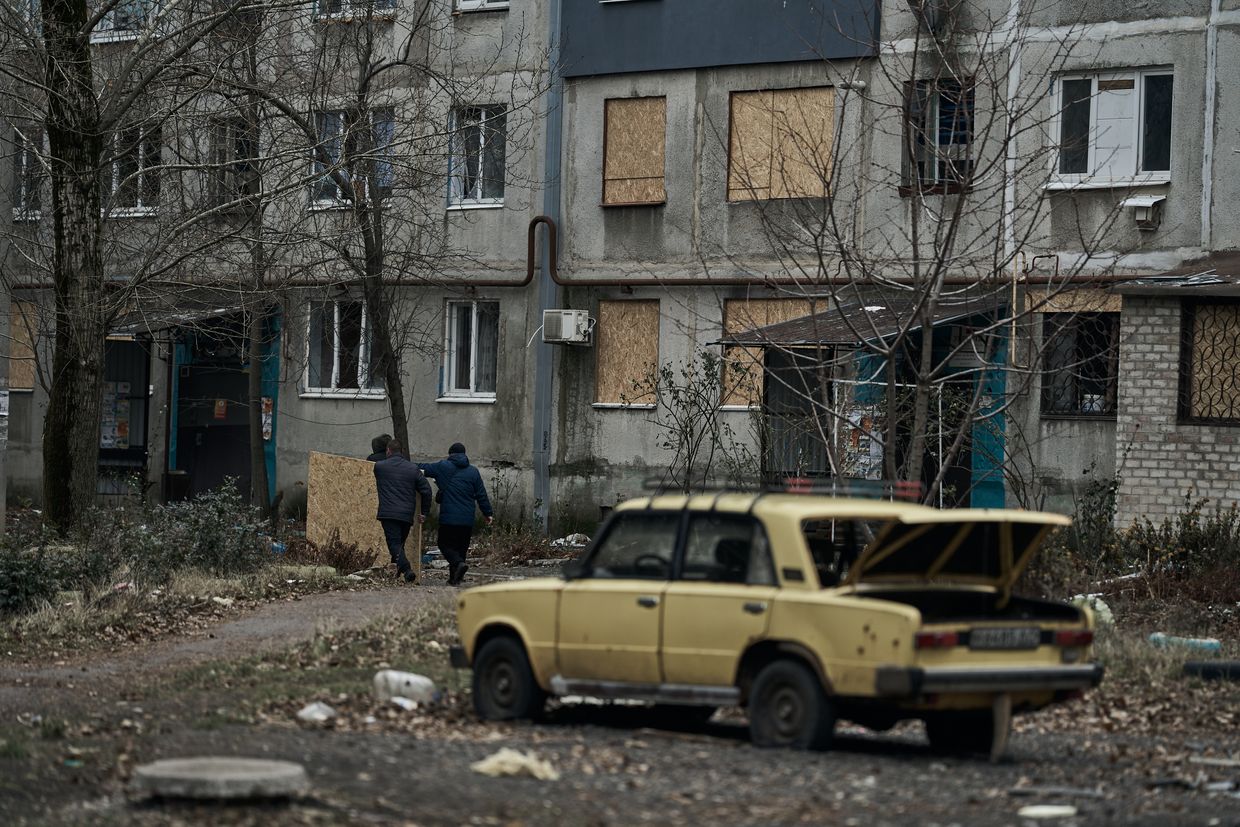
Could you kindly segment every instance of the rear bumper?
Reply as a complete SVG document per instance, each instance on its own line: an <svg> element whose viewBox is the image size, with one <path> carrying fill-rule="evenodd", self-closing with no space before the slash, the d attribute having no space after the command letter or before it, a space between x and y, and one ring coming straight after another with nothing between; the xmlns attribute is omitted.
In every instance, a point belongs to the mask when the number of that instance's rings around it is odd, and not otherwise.
<svg viewBox="0 0 1240 827"><path fill-rule="evenodd" d="M464 648L461 646L454 645L449 648L449 659L452 666L456 668L469 668L471 664Z"/></svg>
<svg viewBox="0 0 1240 827"><path fill-rule="evenodd" d="M1077 690L1096 686L1102 681L1103 667L1098 664L1084 664L1046 667L964 668L939 667L931 668L907 667L879 667L876 676L876 694L886 697L910 697L931 693L997 693L1001 692Z"/></svg>

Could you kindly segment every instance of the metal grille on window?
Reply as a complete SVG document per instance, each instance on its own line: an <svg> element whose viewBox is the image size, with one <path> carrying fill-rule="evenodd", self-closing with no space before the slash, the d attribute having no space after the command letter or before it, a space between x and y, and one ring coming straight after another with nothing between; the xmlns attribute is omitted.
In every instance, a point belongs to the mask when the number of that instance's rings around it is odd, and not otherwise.
<svg viewBox="0 0 1240 827"><path fill-rule="evenodd" d="M1044 414L1076 416L1115 416L1116 410L1118 379L1118 349L1119 313L1052 313L1045 315L1043 327L1043 346L1045 369L1042 387L1042 410Z"/></svg>
<svg viewBox="0 0 1240 827"><path fill-rule="evenodd" d="M1188 351L1185 367L1187 375L1180 378L1187 403L1183 412L1190 419L1240 421L1240 304L1201 304L1191 308L1186 320L1186 344Z"/></svg>

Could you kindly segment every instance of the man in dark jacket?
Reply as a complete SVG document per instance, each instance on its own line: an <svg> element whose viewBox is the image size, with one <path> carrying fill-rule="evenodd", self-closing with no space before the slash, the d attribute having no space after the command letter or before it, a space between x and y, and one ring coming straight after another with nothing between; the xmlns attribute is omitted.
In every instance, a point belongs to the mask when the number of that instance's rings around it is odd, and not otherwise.
<svg viewBox="0 0 1240 827"><path fill-rule="evenodd" d="M372 453L367 457L367 461L376 462L382 461L387 458L387 445L393 438L391 435L383 434L372 439L371 445L372 449Z"/></svg>
<svg viewBox="0 0 1240 827"><path fill-rule="evenodd" d="M448 458L435 463L419 464L419 468L428 476L435 479L441 496L438 537L440 550L449 564L449 585L460 585L467 570L466 559L475 519L475 503L481 511L488 526L493 522L493 511L479 471L469 463L465 447L459 442L450 446Z"/></svg>
<svg viewBox="0 0 1240 827"><path fill-rule="evenodd" d="M386 458L375 463L374 468L378 498L377 518L381 523L392 561L406 582L415 582L416 576L406 556L404 548L417 509L415 494L421 496L421 512L415 518L421 524L429 512L432 493L428 481L420 469L402 454L402 446L398 440L392 439L386 443Z"/></svg>

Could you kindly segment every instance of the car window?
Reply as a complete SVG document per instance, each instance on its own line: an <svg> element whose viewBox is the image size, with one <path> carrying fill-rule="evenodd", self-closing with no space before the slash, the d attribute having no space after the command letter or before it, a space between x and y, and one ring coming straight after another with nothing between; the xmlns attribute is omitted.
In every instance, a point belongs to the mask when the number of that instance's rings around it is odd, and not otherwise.
<svg viewBox="0 0 1240 827"><path fill-rule="evenodd" d="M833 587L843 581L853 563L860 555L883 531L886 522L878 521L838 519L834 520L806 520L803 525L803 533L812 556L820 583L823 588Z"/></svg>
<svg viewBox="0 0 1240 827"><path fill-rule="evenodd" d="M583 576L599 578L667 579L670 574L681 513L636 512L617 515L588 564Z"/></svg>
<svg viewBox="0 0 1240 827"><path fill-rule="evenodd" d="M746 584L751 585L775 585L773 564L766 535L760 523L753 517L710 513L690 517L681 580Z"/></svg>

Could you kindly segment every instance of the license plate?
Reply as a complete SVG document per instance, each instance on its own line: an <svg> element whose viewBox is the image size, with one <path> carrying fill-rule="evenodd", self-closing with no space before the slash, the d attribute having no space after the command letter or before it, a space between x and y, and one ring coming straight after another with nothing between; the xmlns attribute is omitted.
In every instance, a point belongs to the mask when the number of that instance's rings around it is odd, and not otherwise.
<svg viewBox="0 0 1240 827"><path fill-rule="evenodd" d="M995 650L1006 649L1013 650L1037 648L1040 642L1041 633L1039 628L997 628L975 629L970 632L969 644L971 649Z"/></svg>

